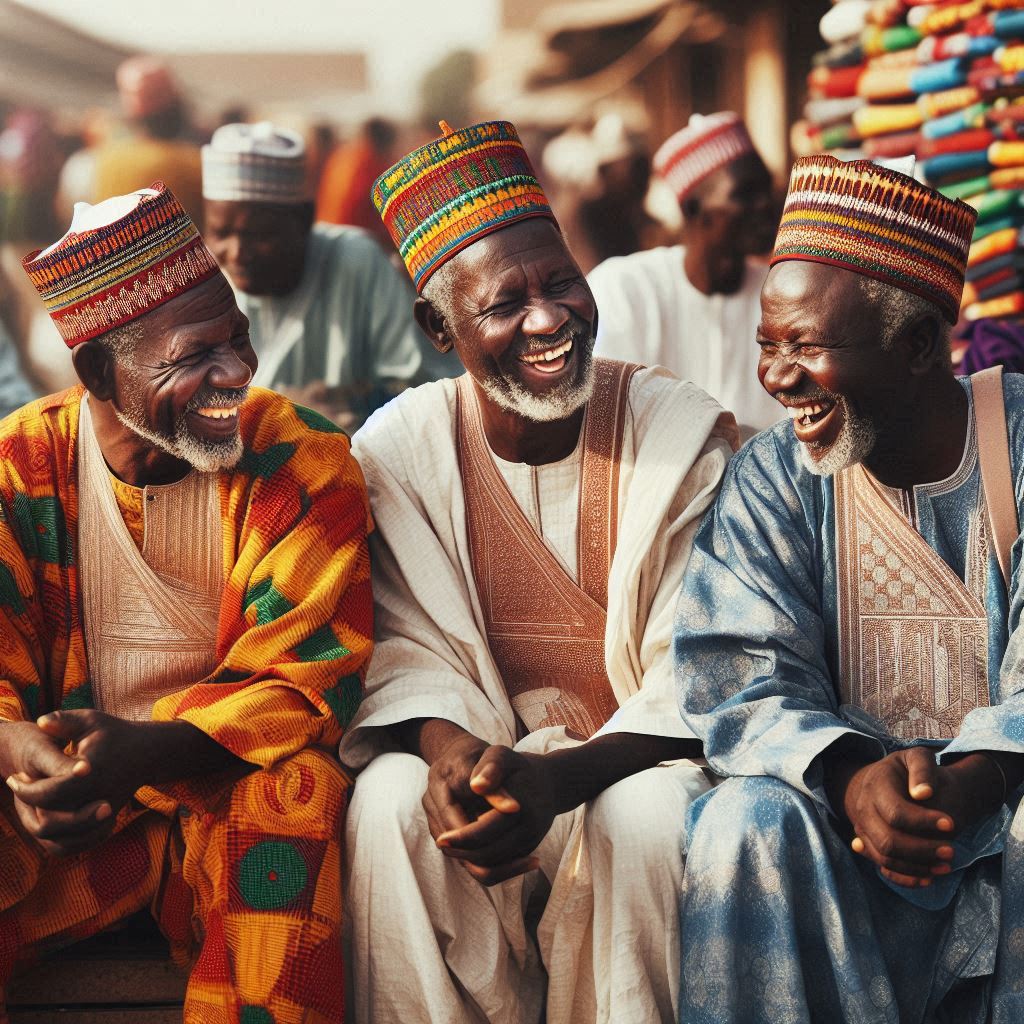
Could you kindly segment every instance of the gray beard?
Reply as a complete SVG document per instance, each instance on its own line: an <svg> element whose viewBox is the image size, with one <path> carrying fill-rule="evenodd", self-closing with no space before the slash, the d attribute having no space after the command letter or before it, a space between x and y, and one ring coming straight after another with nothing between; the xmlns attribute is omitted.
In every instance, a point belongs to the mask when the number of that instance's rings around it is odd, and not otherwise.
<svg viewBox="0 0 1024 1024"><path fill-rule="evenodd" d="M175 436L170 437L154 432L143 424L136 410L127 408L123 411L115 408L115 415L123 425L156 447L176 458L186 462L199 472L214 473L233 468L237 465L243 455L243 444L239 434L220 442L209 441L191 434L184 422L179 422Z"/></svg>
<svg viewBox="0 0 1024 1024"><path fill-rule="evenodd" d="M842 398L838 402L844 413L844 424L837 439L818 458L812 457L808 445L800 443L800 452L803 463L811 473L822 476L832 476L841 471L864 460L874 449L877 438L877 433L871 421L854 415L846 399Z"/></svg>
<svg viewBox="0 0 1024 1024"><path fill-rule="evenodd" d="M589 401L594 391L593 340L589 340L585 347L583 380L564 382L543 397L535 396L514 379L503 377L500 384L493 377L477 381L482 389L493 402L505 410L535 422L553 422L566 419Z"/></svg>

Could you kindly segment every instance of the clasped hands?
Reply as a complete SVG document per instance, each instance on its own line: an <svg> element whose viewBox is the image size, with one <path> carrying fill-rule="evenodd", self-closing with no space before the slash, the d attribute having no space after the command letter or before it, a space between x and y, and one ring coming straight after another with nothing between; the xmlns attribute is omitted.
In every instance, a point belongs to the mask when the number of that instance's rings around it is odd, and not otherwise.
<svg viewBox="0 0 1024 1024"><path fill-rule="evenodd" d="M474 878L488 887L539 867L534 851L547 833L555 816L560 812L556 774L550 770L543 755L517 752L506 746L490 745L466 733L449 743L431 765L423 804L432 837L445 855L459 861Z"/></svg>
<svg viewBox="0 0 1024 1024"><path fill-rule="evenodd" d="M933 748L914 747L896 752L868 765L850 768L842 782L841 806L854 831L851 849L875 863L884 877L908 889L929 887L932 879L951 873L954 854L952 840L964 830L997 809L1004 781L996 765L985 755L969 755L948 765L937 766Z"/></svg>
<svg viewBox="0 0 1024 1024"><path fill-rule="evenodd" d="M22 827L48 854L63 855L94 847L112 832L117 815L140 785L141 768L148 755L140 726L94 710L68 710L44 715L34 722L5 723L0 730L0 769L14 797L14 810Z"/></svg>

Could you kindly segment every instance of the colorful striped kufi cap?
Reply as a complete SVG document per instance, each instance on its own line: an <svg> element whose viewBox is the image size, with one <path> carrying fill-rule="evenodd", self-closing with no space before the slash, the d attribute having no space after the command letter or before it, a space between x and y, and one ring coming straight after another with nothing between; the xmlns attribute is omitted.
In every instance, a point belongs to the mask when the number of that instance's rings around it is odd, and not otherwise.
<svg viewBox="0 0 1024 1024"><path fill-rule="evenodd" d="M844 162L827 154L798 159L794 165L771 265L792 259L833 265L888 283L934 302L952 323L957 322L964 283L966 263L977 214L968 204L950 199L898 171L863 160Z"/></svg>
<svg viewBox="0 0 1024 1024"><path fill-rule="evenodd" d="M307 183L304 140L300 134L265 121L254 124L235 123L222 126L213 133L210 143L201 148L203 197L207 200L293 204L306 202L309 198Z"/></svg>
<svg viewBox="0 0 1024 1024"><path fill-rule="evenodd" d="M458 252L488 234L525 218L538 217L556 220L513 124L502 121L483 122L454 132L442 121L443 136L409 154L377 178L370 196L402 257L418 293L436 270Z"/></svg>
<svg viewBox="0 0 1024 1024"><path fill-rule="evenodd" d="M76 203L71 227L62 238L47 249L30 253L21 262L66 344L71 348L143 315L219 273L219 269L191 219L166 185L159 181L149 188L94 204Z"/></svg>
<svg viewBox="0 0 1024 1024"><path fill-rule="evenodd" d="M726 111L707 115L694 114L687 125L664 142L654 155L652 162L653 170L668 183L681 203L698 184L720 168L743 156L756 151L743 120L735 113Z"/></svg>

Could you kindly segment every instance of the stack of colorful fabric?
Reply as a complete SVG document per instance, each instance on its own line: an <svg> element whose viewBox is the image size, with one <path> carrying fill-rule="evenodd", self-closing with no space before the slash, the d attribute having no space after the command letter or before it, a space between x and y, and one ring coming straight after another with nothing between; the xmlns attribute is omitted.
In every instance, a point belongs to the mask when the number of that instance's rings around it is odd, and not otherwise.
<svg viewBox="0 0 1024 1024"><path fill-rule="evenodd" d="M818 54L808 79L809 95L804 121L794 131L794 147L800 156L825 151L844 159L917 157L917 176L950 196L964 199L978 210L978 222L969 259L962 317L968 338L991 334L989 320L999 320L1000 345L1024 317L1024 0L835 0L819 26L829 48ZM1024 371L1024 328L1020 328L1020 367Z"/></svg>

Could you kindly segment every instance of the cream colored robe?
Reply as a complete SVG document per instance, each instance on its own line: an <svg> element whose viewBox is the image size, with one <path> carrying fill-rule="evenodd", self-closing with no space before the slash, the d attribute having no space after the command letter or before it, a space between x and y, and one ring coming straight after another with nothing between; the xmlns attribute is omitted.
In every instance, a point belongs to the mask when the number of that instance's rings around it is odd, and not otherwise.
<svg viewBox="0 0 1024 1024"><path fill-rule="evenodd" d="M396 747L387 727L415 718L446 718L491 743L516 745L516 720L488 647L472 571L454 434L455 382L443 381L404 394L374 416L356 436L353 449L364 471L377 527L372 543L377 641L363 702L341 746L342 761L357 769ZM406 754L378 758L357 784L347 824L356 1021L536 1021L543 998L543 976L523 924L523 906L537 875L485 890L434 848L418 805L426 779L425 765ZM674 607L695 529L715 496L736 434L734 421L708 395L661 370L641 370L631 383L619 487L619 534L609 582L606 663L620 708L603 730L690 737L676 709L671 643ZM548 1023L672 1019L678 975L674 888L657 911L631 895L632 874L623 874L613 893L607 880L595 900L595 878L608 879L614 841L596 864L584 807L558 818L538 853L553 889L537 933L548 974ZM650 889L663 888L682 871L678 852L686 804L709 786L702 770L688 763L671 768L656 768L612 787L591 805L602 805L599 821L623 819L637 809L663 841L651 859L666 876L650 879ZM561 728L539 730L522 740L519 749L542 750L570 743ZM645 837L634 814L625 831L639 844ZM638 926L653 933L649 943L633 934Z"/></svg>

